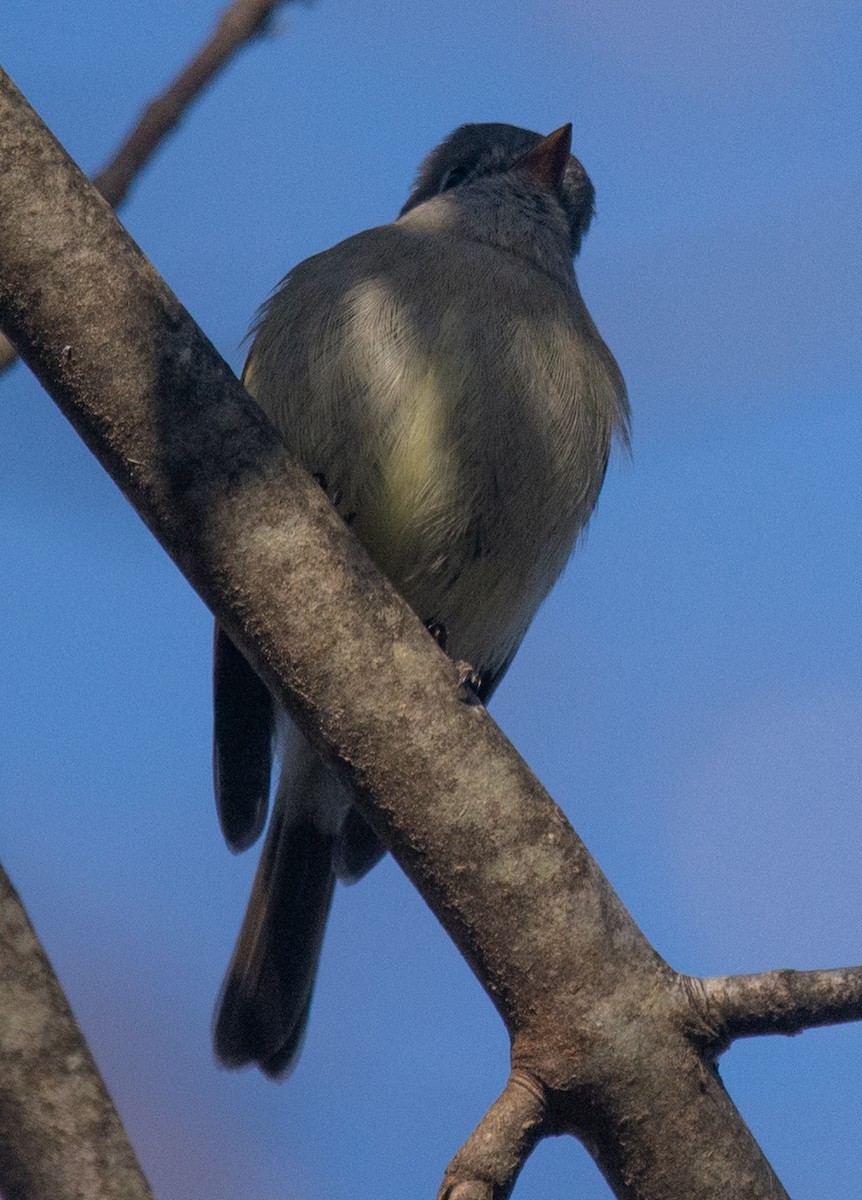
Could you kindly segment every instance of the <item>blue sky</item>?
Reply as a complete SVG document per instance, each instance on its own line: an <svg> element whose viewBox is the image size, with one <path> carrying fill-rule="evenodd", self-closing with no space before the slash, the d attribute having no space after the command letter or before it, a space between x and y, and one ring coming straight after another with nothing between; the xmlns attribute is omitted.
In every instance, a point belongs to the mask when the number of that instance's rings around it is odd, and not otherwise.
<svg viewBox="0 0 862 1200"><path fill-rule="evenodd" d="M504 120L546 132L571 119L574 147L597 186L599 212L578 266L583 293L628 382L634 414L634 455L613 464L589 536L533 627L492 708L497 719L563 807L650 938L675 967L707 973L862 962L860 483L860 9L850 2L604 3L321 0L285 11L272 36L250 49L199 103L141 180L122 215L128 229L229 361L241 366L241 339L257 305L292 263L398 211L422 154L463 120ZM459 956L391 860L336 899L306 1046L295 1074L282 1086L215 1068L209 1048L210 1011L244 906L254 855L233 858L220 842L209 789L209 615L39 387L20 366L0 383L0 539L5 585L0 591L2 855L63 980L160 1200L245 1196L274 1200L433 1195L445 1163L497 1092L506 1074L506 1040L495 1013ZM148 98L176 72L211 26L217 7L204 0L125 6L91 0L4 0L2 63L85 171L97 170ZM859 1195L862 1178L858 1076L862 1031L849 1027L739 1044L721 1062L727 1084L793 1197ZM520 1200L600 1200L609 1190L575 1142L543 1144L518 1184Z"/></svg>

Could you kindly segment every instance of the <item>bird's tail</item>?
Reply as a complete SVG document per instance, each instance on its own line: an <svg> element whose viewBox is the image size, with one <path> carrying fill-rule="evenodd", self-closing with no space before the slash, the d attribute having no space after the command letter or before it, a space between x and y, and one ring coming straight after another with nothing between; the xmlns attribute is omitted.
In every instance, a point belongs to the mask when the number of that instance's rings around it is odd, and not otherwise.
<svg viewBox="0 0 862 1200"><path fill-rule="evenodd" d="M255 1062L266 1075L277 1077L287 1073L300 1047L307 1019L327 916L331 905L335 879L333 864L333 834L321 828L311 812L291 813L284 804L277 802L256 874L246 914L216 1009L213 1037L216 1054L224 1064L234 1068Z"/></svg>
<svg viewBox="0 0 862 1200"><path fill-rule="evenodd" d="M255 1063L268 1076L280 1077L289 1070L301 1046L336 877L350 883L365 874L384 853L384 847L351 802L347 792L292 723L285 720L282 730L283 766L273 812L241 930L216 1009L213 1037L217 1057L232 1068Z"/></svg>

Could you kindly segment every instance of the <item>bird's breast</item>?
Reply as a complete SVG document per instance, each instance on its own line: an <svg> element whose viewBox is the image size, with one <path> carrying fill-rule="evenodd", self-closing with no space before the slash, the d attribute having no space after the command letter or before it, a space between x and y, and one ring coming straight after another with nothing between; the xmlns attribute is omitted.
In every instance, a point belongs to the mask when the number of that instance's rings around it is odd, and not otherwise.
<svg viewBox="0 0 862 1200"><path fill-rule="evenodd" d="M456 255L439 253L391 254L392 269L358 270L350 278L334 251L313 261L272 300L250 358L255 393L307 470L322 476L365 547L423 619L446 625L449 651L480 668L502 662L518 643L533 613L557 577L591 511L602 480L614 418L613 385L601 361L601 346L574 287L571 294L540 272L529 273L515 258L468 245ZM324 287L326 270L332 270L332 287Z"/></svg>

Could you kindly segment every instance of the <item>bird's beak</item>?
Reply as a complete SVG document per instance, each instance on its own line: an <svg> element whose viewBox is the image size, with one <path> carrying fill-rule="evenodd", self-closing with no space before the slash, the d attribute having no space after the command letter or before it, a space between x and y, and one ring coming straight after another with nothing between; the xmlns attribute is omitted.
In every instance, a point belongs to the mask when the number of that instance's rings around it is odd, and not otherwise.
<svg viewBox="0 0 862 1200"><path fill-rule="evenodd" d="M545 137L518 159L509 170L527 175L537 182L549 188L560 187L570 155L572 124L567 123Z"/></svg>

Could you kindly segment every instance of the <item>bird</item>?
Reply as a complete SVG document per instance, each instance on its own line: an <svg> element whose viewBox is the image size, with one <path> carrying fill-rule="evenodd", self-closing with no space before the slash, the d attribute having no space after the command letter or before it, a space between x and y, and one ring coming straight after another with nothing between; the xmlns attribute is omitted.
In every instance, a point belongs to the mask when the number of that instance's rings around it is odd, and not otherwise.
<svg viewBox="0 0 862 1200"><path fill-rule="evenodd" d="M613 441L629 445L629 406L621 372L587 311L572 266L594 214L594 188L582 164L571 153L571 123L546 136L506 123L462 124L426 157L397 219L357 234L293 267L262 306L252 326L243 383L301 464L315 477L371 556L454 660L470 664L477 700L486 704L505 673L537 609L564 567L597 502ZM244 920L217 1004L212 1034L217 1058L230 1068L254 1064L268 1077L283 1078L292 1068L304 1037L323 938L337 880L355 882L381 858L384 848L341 784L278 706L240 652L217 623L213 659L215 794L222 830L232 850L246 849L266 825L274 752L282 761L270 820Z"/></svg>

